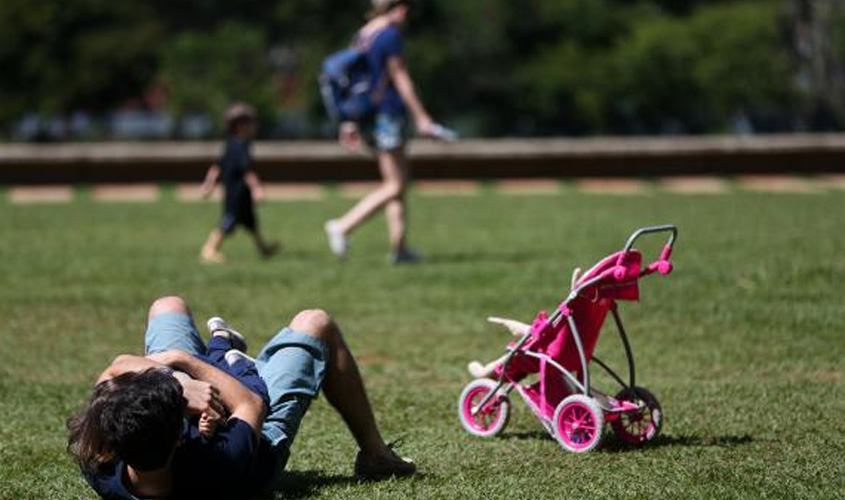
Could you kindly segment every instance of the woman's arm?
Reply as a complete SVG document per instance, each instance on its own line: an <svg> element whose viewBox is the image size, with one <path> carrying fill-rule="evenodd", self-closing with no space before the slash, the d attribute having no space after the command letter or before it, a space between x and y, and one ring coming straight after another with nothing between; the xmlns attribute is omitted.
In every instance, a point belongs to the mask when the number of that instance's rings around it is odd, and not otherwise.
<svg viewBox="0 0 845 500"><path fill-rule="evenodd" d="M341 123L339 128L338 137L339 142L343 147L352 152L358 152L362 150L363 143L358 125L354 122L350 121L346 121Z"/></svg>
<svg viewBox="0 0 845 500"><path fill-rule="evenodd" d="M407 69L403 58L399 56L393 56L388 58L387 63L388 73L393 83L400 95L403 101L413 117L418 133L422 135L431 135L435 124L422 103L417 93L413 82Z"/></svg>

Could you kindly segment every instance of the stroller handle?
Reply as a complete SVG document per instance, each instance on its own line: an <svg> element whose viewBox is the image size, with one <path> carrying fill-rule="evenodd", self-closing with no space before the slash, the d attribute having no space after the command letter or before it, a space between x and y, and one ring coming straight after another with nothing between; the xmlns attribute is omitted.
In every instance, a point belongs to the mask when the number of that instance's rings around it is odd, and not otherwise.
<svg viewBox="0 0 845 500"><path fill-rule="evenodd" d="M672 265L669 261L671 256L674 244L677 238L678 230L674 225L668 224L666 225L653 226L638 229L631 235L618 259L617 265L621 266L625 256L633 247L636 240L643 235L666 232L670 233L668 240L663 249L657 262L651 265L646 272L647 275L656 270L665 275L670 273L672 269ZM624 271L620 266L619 279L624 278Z"/></svg>
<svg viewBox="0 0 845 500"><path fill-rule="evenodd" d="M635 241L643 235L664 232L669 232L671 233L666 245L671 248L677 238L678 233L677 229L674 225L668 224L669 225L652 226L638 229L630 236L624 248L624 252L630 251Z"/></svg>

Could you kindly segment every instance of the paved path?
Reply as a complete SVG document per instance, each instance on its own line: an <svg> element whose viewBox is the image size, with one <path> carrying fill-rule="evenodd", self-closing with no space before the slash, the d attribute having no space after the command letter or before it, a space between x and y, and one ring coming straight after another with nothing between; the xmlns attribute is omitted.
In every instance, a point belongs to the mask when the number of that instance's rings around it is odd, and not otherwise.
<svg viewBox="0 0 845 500"><path fill-rule="evenodd" d="M815 195L845 191L845 174L824 174L813 176L770 175L725 177L704 176L659 178L652 180L625 178L584 178L573 180L545 179L512 179L488 182L469 180L424 180L413 183L413 192L424 197L460 196L464 197L479 196L488 191L503 196L555 196L573 192L595 195L632 196L654 195L662 193L688 195L721 195L734 192L782 193ZM268 200L273 202L296 201L318 201L328 197L359 198L377 187L377 182L344 182L335 184L305 183L269 183L264 186ZM152 203L163 199L163 188L156 184L96 185L89 190L91 200L101 203ZM80 190L68 185L47 185L43 186L11 186L5 188L5 202L15 204L45 204L68 203L80 197ZM176 200L188 203L204 201L199 198L198 184L177 184L173 191ZM219 189L206 201L220 201Z"/></svg>

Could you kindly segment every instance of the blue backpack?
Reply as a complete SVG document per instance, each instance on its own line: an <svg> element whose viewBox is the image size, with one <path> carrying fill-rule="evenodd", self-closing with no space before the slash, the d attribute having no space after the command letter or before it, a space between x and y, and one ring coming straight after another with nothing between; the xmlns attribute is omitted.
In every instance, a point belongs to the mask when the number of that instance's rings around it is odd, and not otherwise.
<svg viewBox="0 0 845 500"><path fill-rule="evenodd" d="M324 60L319 78L320 89L324 104L329 115L335 122L349 121L360 122L372 117L375 113L384 82L376 82L372 71L367 60L367 53L369 43L360 43L354 47L341 50L330 55ZM376 37L377 33L369 37L370 41Z"/></svg>

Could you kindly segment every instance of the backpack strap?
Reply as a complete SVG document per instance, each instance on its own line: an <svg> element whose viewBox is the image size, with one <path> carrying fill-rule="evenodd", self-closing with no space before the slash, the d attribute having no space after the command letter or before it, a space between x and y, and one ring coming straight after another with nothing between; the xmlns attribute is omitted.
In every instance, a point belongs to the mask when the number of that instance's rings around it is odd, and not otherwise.
<svg viewBox="0 0 845 500"><path fill-rule="evenodd" d="M368 53L374 40L388 28L387 26L374 30L365 36L360 29L354 36L352 42L352 47L364 53ZM380 103L387 91L388 83L388 77L386 67L385 70L370 92L374 103Z"/></svg>
<svg viewBox="0 0 845 500"><path fill-rule="evenodd" d="M353 37L351 43L351 47L355 48L364 52L368 52L373 41L389 26L385 26L374 30L365 36L362 32L363 28L358 30Z"/></svg>

